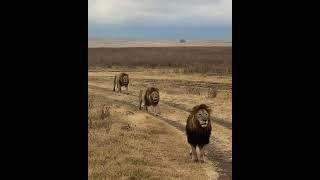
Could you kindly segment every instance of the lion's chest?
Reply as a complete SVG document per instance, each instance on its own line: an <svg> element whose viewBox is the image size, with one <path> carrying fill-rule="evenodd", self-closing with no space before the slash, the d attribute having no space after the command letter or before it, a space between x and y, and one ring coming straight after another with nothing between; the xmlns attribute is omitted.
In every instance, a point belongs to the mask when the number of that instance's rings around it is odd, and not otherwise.
<svg viewBox="0 0 320 180"><path fill-rule="evenodd" d="M204 131L197 129L199 130L187 130L187 135L188 141L190 144L199 145L205 145L209 143L211 132L211 128L210 130L206 130Z"/></svg>
<svg viewBox="0 0 320 180"><path fill-rule="evenodd" d="M123 79L122 81L121 79L119 84L122 86L127 86L129 83L129 81L124 82Z"/></svg>

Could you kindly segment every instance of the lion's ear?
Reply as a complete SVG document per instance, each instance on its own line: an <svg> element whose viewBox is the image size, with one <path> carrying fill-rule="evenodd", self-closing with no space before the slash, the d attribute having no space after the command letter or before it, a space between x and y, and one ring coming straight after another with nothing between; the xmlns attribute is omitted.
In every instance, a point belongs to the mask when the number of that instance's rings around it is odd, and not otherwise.
<svg viewBox="0 0 320 180"><path fill-rule="evenodd" d="M192 113L194 114L199 110L200 106L198 104L196 107L195 105L192 109Z"/></svg>
<svg viewBox="0 0 320 180"><path fill-rule="evenodd" d="M205 104L201 104L199 108L202 109L207 109L205 110L210 111L210 107L209 106Z"/></svg>
<svg viewBox="0 0 320 180"><path fill-rule="evenodd" d="M207 110L210 115L212 111L212 109L211 108L207 106L205 109Z"/></svg>

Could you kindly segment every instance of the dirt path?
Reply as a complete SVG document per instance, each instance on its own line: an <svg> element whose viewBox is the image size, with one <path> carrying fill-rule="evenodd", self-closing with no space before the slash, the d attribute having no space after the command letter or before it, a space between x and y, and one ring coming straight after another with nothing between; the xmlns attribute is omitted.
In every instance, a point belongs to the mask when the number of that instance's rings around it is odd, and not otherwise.
<svg viewBox="0 0 320 180"><path fill-rule="evenodd" d="M209 160L216 166L218 167L219 179L232 179L232 159L231 150L223 150L220 146L224 144L218 137L212 136L211 139L211 143L209 144L207 149L208 153L207 155ZM89 85L88 89L94 90L98 94L103 96L115 102L128 105L134 107L138 108L137 96L132 94L114 93L112 90L94 85ZM154 117L163 121L174 127L181 132L184 133L184 123L174 118L163 116L167 113L163 113L159 116L154 116ZM188 110L183 107L176 104L171 104L168 102L162 102L165 106L161 105L161 111L165 112L178 111L184 111L179 113L184 115L188 114ZM225 127L229 132L232 128L232 124L225 121L224 120L216 121L218 119L214 119L213 123L219 124L218 126L213 126L220 129ZM220 125L223 127L217 127ZM215 132L215 127L213 131Z"/></svg>
<svg viewBox="0 0 320 180"><path fill-rule="evenodd" d="M201 81L181 80L180 78L179 80L175 79L155 79L139 78L135 77L137 78L131 78L132 81L139 81L141 85L142 84L167 84L168 86L175 85L173 86L192 87L209 88L213 88L212 87L219 89L217 90L232 90L232 84L230 83L215 82ZM100 76L92 76L88 79L91 80L101 80L99 81L106 80L111 80L115 77L110 75L108 76L103 76L103 78Z"/></svg>
<svg viewBox="0 0 320 180"><path fill-rule="evenodd" d="M175 103L167 101L161 100L161 103L165 104L173 108L175 108L183 111L190 112L191 110L187 108L184 104ZM215 123L216 123L222 126L231 130L232 128L232 123L224 119L213 116L212 119L214 124ZM99 89L105 91L109 91L111 90L97 85L90 85L88 86L97 89ZM127 93L123 93L123 95L131 96L137 98L139 96L132 93L128 92L129 93L125 92Z"/></svg>

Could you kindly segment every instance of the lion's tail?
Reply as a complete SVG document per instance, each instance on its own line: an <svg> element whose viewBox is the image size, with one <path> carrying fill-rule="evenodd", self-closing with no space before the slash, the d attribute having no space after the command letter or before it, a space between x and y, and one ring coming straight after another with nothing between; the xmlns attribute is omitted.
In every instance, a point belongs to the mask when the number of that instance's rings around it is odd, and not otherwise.
<svg viewBox="0 0 320 180"><path fill-rule="evenodd" d="M113 91L115 91L116 81L116 76L114 76L114 80L113 84L114 86Z"/></svg>
<svg viewBox="0 0 320 180"><path fill-rule="evenodd" d="M142 108L141 106L142 104L142 96L143 90L140 90L139 97L139 110L143 109Z"/></svg>

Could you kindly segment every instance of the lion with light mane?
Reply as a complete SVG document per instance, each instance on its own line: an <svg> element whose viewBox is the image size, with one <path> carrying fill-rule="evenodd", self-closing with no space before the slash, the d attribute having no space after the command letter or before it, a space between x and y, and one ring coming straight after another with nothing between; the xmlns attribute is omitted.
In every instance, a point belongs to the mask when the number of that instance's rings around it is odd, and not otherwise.
<svg viewBox="0 0 320 180"><path fill-rule="evenodd" d="M139 99L139 109L142 110L142 102L144 102L144 107L147 112L148 112L148 107L151 106L153 107L155 115L158 115L160 113L159 110L159 106L158 104L160 99L159 90L158 88L153 87L149 87L145 92L144 97L142 97L143 91L144 90L140 90Z"/></svg>
<svg viewBox="0 0 320 180"><path fill-rule="evenodd" d="M197 106L194 106L187 120L186 127L187 140L191 147L190 155L192 155L192 157L193 161L197 162L198 160L197 152L196 151L196 150L197 145L200 151L200 162L204 162L204 149L205 145L209 144L211 133L212 128L211 125L210 115L211 111L207 105L203 104Z"/></svg>
<svg viewBox="0 0 320 180"><path fill-rule="evenodd" d="M129 77L129 75L125 73L120 73L120 74L115 76L114 78L113 91L116 91L116 88L119 90L117 91L121 93L121 87L124 86L126 87L126 91L128 91Z"/></svg>

